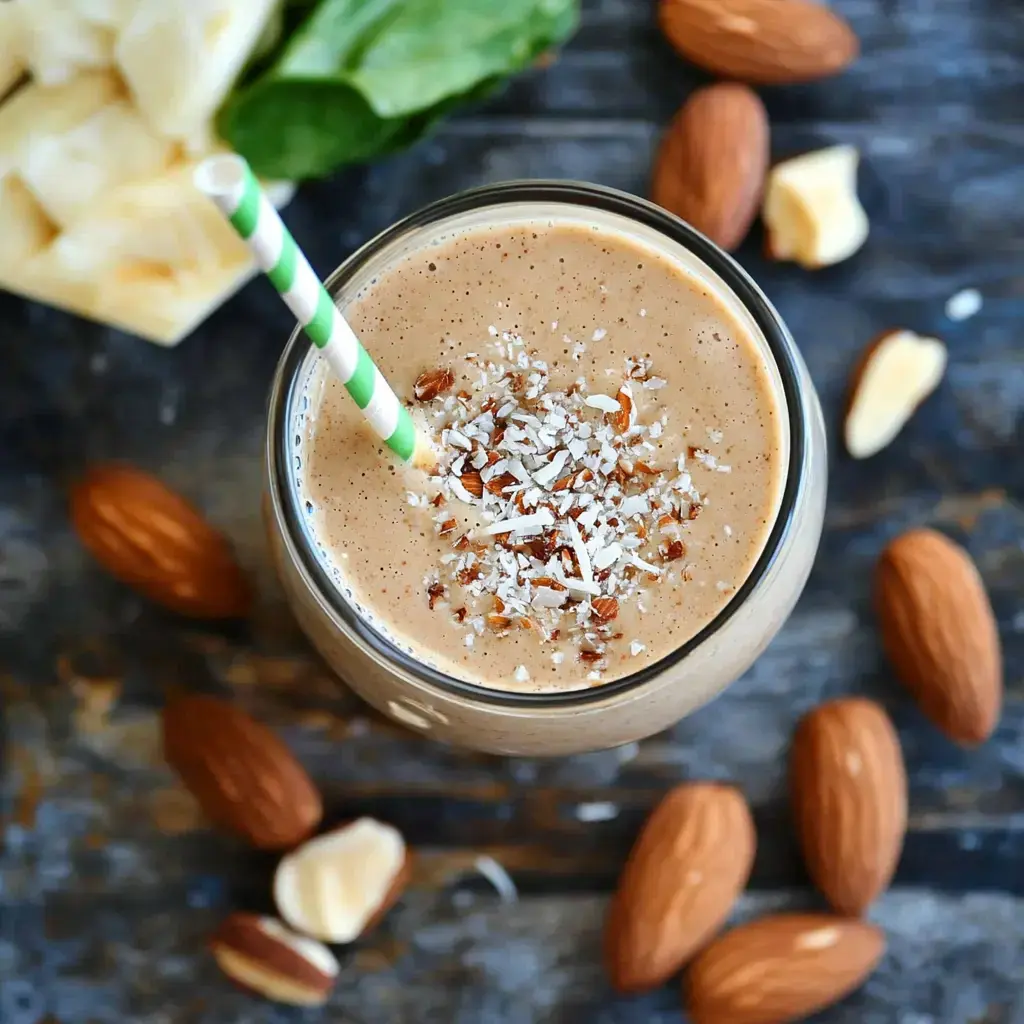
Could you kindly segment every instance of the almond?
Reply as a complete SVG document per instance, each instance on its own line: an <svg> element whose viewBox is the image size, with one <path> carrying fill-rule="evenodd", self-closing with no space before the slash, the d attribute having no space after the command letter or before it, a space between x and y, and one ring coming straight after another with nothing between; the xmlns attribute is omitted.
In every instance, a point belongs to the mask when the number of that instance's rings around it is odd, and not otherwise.
<svg viewBox="0 0 1024 1024"><path fill-rule="evenodd" d="M328 948L316 940L295 934L274 918L234 912L222 924L209 941L211 951L218 965L228 977L244 988L274 1001L300 1006L319 1006L325 1003L339 972L338 962Z"/></svg>
<svg viewBox="0 0 1024 1024"><path fill-rule="evenodd" d="M894 539L882 553L875 574L875 601L884 647L900 679L913 694L925 715L951 739L967 747L986 740L995 729L1001 711L1003 683L1001 647L995 618L980 575L966 551L941 534L931 529L914 529Z"/></svg>
<svg viewBox="0 0 1024 1024"><path fill-rule="evenodd" d="M224 536L210 526L193 506L150 475L129 467L110 464L93 467L72 489L70 501L71 520L84 546L109 573L154 601L182 615L205 619L238 618L248 614L252 594Z"/></svg>
<svg viewBox="0 0 1024 1024"><path fill-rule="evenodd" d="M484 487L481 475L478 470L470 470L461 474L460 481L465 488L473 497L480 498L482 497Z"/></svg>
<svg viewBox="0 0 1024 1024"><path fill-rule="evenodd" d="M656 159L651 196L656 203L685 220L725 250L735 250L746 236L759 206L769 160L769 123L763 103L749 87L738 83L718 83L696 91L682 107L665 133Z"/></svg>
<svg viewBox="0 0 1024 1024"><path fill-rule="evenodd" d="M721 76L757 84L780 84L808 81L839 73L855 59L859 51L858 40L848 24L829 8L811 0L660 0L659 21L663 33L679 53L697 65Z"/></svg>
<svg viewBox="0 0 1024 1024"><path fill-rule="evenodd" d="M605 930L605 964L612 986L621 992L639 992L660 986L712 937L722 925L750 875L756 843L753 823L744 797L733 787L712 783L683 784L670 791L650 815L629 856L610 907Z"/></svg>
<svg viewBox="0 0 1024 1024"><path fill-rule="evenodd" d="M609 597L599 597L592 600L592 609L594 616L603 622L612 621L618 616L619 606L617 599Z"/></svg>
<svg viewBox="0 0 1024 1024"><path fill-rule="evenodd" d="M943 343L937 339L919 336L909 330L894 330L883 333L867 348L851 376L850 395L844 426L845 445L853 458L868 458L891 443L919 406L936 388L944 375L948 354Z"/></svg>
<svg viewBox="0 0 1024 1024"><path fill-rule="evenodd" d="M777 914L738 927L709 945L692 964L684 987L684 1000L693 1024L779 1024L800 1019L834 1003L861 985L885 953L885 941L882 931L867 923L819 914Z"/></svg>
<svg viewBox="0 0 1024 1024"><path fill-rule="evenodd" d="M314 831L322 818L322 803L319 793L298 761L273 732L224 700L207 695L189 695L172 698L163 712L163 743L165 759L195 797L211 821L243 837L260 849L285 849L294 846Z"/></svg>
<svg viewBox="0 0 1024 1024"><path fill-rule="evenodd" d="M811 878L837 912L859 916L890 882L902 847L907 821L907 779L898 737L884 709L867 699L844 699L825 703L804 716L796 732L791 761L791 792L798 835Z"/></svg>
<svg viewBox="0 0 1024 1024"><path fill-rule="evenodd" d="M280 915L298 931L329 942L344 943L353 941L377 923L400 896L411 873L411 859L400 833L391 826L369 818L360 819L313 839L282 859L274 877L274 898Z"/></svg>
<svg viewBox="0 0 1024 1024"><path fill-rule="evenodd" d="M451 388L454 383L454 376L451 369L439 369L425 371L418 376L413 386L414 396L418 401L425 402L431 401Z"/></svg>

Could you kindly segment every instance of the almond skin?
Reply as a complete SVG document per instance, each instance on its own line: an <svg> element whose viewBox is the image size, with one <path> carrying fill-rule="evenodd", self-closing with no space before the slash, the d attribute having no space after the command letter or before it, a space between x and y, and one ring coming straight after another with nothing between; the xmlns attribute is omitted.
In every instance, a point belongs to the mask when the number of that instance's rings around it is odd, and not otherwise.
<svg viewBox="0 0 1024 1024"><path fill-rule="evenodd" d="M855 59L860 49L857 38L847 23L827 7L812 0L660 0L659 23L664 35L678 52L692 62L718 75L754 84L780 84L810 81L839 73Z"/></svg>
<svg viewBox="0 0 1024 1024"><path fill-rule="evenodd" d="M606 920L604 951L606 968L612 986L620 992L639 992L659 987L719 930L747 881L753 862L756 840L751 814L743 797L734 787L711 783L682 784L669 792L650 815L627 860Z"/></svg>
<svg viewBox="0 0 1024 1024"><path fill-rule="evenodd" d="M912 693L926 716L953 741L965 746L975 746L989 737L998 723L1002 702L1003 680L1001 647L995 618L980 575L966 550L932 529L914 529L894 539L883 552L875 573L875 602L884 648L900 679Z"/></svg>
<svg viewBox="0 0 1024 1024"><path fill-rule="evenodd" d="M258 848L270 850L290 849L314 832L322 817L322 800L307 773L276 734L228 702L207 695L189 695L172 698L163 711L163 747L166 760L200 804L205 814L216 824L243 837Z"/></svg>
<svg viewBox="0 0 1024 1024"><path fill-rule="evenodd" d="M763 103L749 87L738 83L718 83L696 91L682 107L664 135L655 164L651 195L655 202L686 221L728 252L737 248L746 236L758 209L769 162L769 123Z"/></svg>
<svg viewBox="0 0 1024 1024"><path fill-rule="evenodd" d="M199 619L244 618L251 604L251 591L225 538L189 503L152 476L131 467L109 464L92 468L72 489L70 503L71 520L83 544L109 573L157 603L177 613Z"/></svg>
<svg viewBox="0 0 1024 1024"><path fill-rule="evenodd" d="M800 1019L834 1003L860 986L879 962L886 948L882 931L867 923L819 914L778 914L738 927L712 943L691 965L684 987L684 1001L693 1024L779 1024Z"/></svg>
<svg viewBox="0 0 1024 1024"><path fill-rule="evenodd" d="M292 932L275 919L244 913L232 913L209 939L210 950L223 972L242 988L278 1002L301 1006L320 1006L325 1003L335 983L339 970L339 965L330 950L319 942Z"/></svg>
<svg viewBox="0 0 1024 1024"><path fill-rule="evenodd" d="M898 737L885 711L875 702L863 699L842 699L825 703L804 716L796 731L791 761L791 792L798 835L811 878L835 910L846 915L860 915L890 882L902 849L907 817L907 779Z"/></svg>

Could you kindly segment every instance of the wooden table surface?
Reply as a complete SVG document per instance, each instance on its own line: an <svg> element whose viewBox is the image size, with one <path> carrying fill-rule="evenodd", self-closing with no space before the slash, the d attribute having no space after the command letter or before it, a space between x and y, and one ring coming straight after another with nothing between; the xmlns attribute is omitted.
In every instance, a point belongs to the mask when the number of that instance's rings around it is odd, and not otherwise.
<svg viewBox="0 0 1024 1024"><path fill-rule="evenodd" d="M382 927L343 955L343 979L323 1019L370 1024L680 1021L675 985L638 1000L613 997L599 969L599 930L607 895L646 810L678 779L733 779L754 806L760 843L750 891L736 911L739 919L772 907L817 906L794 846L783 784L793 722L820 699L853 692L879 698L894 716L907 758L911 790L910 829L894 886L870 913L889 932L889 953L868 986L819 1019L864 1024L1020 1024L1024 1019L1024 402L1024 5L1011 0L835 0L862 38L864 57L838 80L767 92L776 155L844 141L862 149L861 193L873 223L868 246L847 264L812 275L762 260L759 228L739 256L792 325L835 433L849 365L877 330L898 325L944 337L952 355L946 380L890 450L855 465L833 445L829 510L820 556L795 615L757 665L722 697L673 729L636 746L558 761L500 759L445 749L380 721L337 685L293 626L267 565L258 512L264 397L290 321L266 282L255 282L177 349L168 351L7 296L0 298L0 671L5 737L3 868L0 877L0 1021L9 1024L145 1021L155 1024L294 1020L298 1014L241 995L220 978L203 948L204 937L229 908L266 909L273 860L208 829L161 761L157 736L162 695L172 686L227 693L282 732L326 792L330 820L367 812L394 822L422 853L413 890ZM584 178L644 194L659 130L700 77L659 40L648 0L591 0L580 33L553 67L526 75L486 107L463 115L411 153L301 189L286 218L322 273L394 218L457 188L529 175ZM868 597L871 566L887 538L914 524L934 524L968 546L991 592L1005 646L1007 697L997 735L975 752L957 750L924 721L883 663ZM112 458L140 463L189 495L231 536L262 590L256 619L234 631L207 629L162 613L106 577L84 553L67 525L66 482L92 460ZM520 902L505 905L473 866L479 855L493 856L519 884ZM983 310L965 323L946 319L944 302L965 286L983 292Z"/></svg>

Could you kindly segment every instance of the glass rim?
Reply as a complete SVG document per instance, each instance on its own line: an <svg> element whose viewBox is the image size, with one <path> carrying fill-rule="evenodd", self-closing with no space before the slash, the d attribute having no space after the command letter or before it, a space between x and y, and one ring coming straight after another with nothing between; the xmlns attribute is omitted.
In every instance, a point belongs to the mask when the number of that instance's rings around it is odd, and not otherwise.
<svg viewBox="0 0 1024 1024"><path fill-rule="evenodd" d="M399 220L360 247L326 278L325 285L333 295L365 262L406 233L475 210L517 202L557 203L595 208L630 219L655 230L692 252L722 279L760 328L781 380L790 435L789 458L781 497L772 529L753 568L725 606L693 636L657 661L619 679L584 689L535 693L504 691L464 681L416 660L359 615L332 581L306 536L297 488L287 486L292 473L288 447L300 374L310 347L298 326L292 331L275 371L269 398L266 446L266 468L270 501L288 551L306 583L324 605L384 661L448 695L477 703L517 709L547 709L579 707L636 691L656 679L713 637L742 607L774 565L785 546L804 485L808 440L807 408L792 336L766 296L738 263L690 225L647 200L605 186L562 180L507 181L470 189L432 203Z"/></svg>

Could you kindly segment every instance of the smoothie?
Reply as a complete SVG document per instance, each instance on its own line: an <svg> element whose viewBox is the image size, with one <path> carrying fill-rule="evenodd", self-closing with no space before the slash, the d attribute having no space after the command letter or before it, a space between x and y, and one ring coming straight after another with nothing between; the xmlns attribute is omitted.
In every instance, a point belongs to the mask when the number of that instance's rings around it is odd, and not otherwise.
<svg viewBox="0 0 1024 1024"><path fill-rule="evenodd" d="M615 230L547 219L472 228L403 254L363 286L343 310L379 366L437 444L441 465L434 476L400 466L368 432L345 389L318 363L304 385L308 403L296 481L313 543L336 584L367 621L416 659L461 680L499 690L553 692L600 686L662 659L713 620L752 571L775 521L785 480L782 414L763 351L716 295L681 262Z"/></svg>

